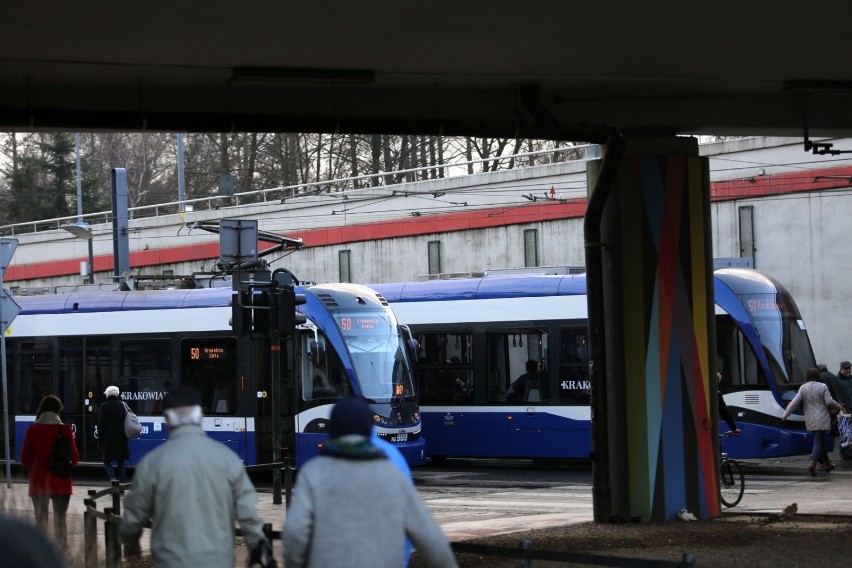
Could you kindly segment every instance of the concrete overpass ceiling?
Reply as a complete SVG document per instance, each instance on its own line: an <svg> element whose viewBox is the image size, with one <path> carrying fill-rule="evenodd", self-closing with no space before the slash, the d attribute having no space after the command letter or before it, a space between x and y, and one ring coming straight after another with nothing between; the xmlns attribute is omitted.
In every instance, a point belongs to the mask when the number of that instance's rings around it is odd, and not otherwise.
<svg viewBox="0 0 852 568"><path fill-rule="evenodd" d="M761 0L743 3L639 3L622 0L577 3L561 0L468 2L387 0L364 3L323 0L307 2L237 2L221 0L119 3L96 0L85 2L5 2L0 20L0 129L377 132L519 136L597 141L612 126L627 132L802 136L805 99L811 136L852 133L852 68L844 63L852 51L852 35L846 29L852 7L844 4L818 9Z"/></svg>

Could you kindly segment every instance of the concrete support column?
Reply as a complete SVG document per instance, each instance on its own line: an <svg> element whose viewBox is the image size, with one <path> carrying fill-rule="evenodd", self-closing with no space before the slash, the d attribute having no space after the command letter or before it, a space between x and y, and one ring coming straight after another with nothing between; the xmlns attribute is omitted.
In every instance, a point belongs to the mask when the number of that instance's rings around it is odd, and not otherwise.
<svg viewBox="0 0 852 568"><path fill-rule="evenodd" d="M717 457L715 406L714 358L711 343L714 333L708 160L699 157L697 141L691 138L627 139L619 162L603 188L594 186L601 165L589 167L589 186L606 193L597 210L600 242L586 242L587 250L594 250L599 270L597 277L589 276L589 310L592 342L598 341L597 360L592 362L599 372L592 377L601 398L593 402L593 429L606 433L604 439L596 435L595 466L607 469L595 471L596 495L604 505L596 508L595 520L672 520L684 507L702 519L720 513L716 485Z"/></svg>

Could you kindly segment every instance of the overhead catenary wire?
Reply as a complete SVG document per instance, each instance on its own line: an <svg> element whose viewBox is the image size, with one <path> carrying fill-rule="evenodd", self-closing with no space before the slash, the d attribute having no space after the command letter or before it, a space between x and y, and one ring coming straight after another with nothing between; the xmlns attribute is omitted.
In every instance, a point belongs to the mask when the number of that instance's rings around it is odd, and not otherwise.
<svg viewBox="0 0 852 568"><path fill-rule="evenodd" d="M439 192L428 186L433 180L420 181L324 193L331 184L349 182L360 177L321 181L286 187L282 186L237 194L236 199L246 199L253 195L264 200L240 204L247 205L269 203L267 195L308 188L311 195L305 193L283 198L286 204L298 199L298 208L285 210L279 214L265 215L265 221L274 224L284 230L303 230L311 228L317 220L329 216L327 211L309 211L313 208L327 204L327 198L350 200L343 209L334 212L354 217L360 222L386 219L395 215L401 217L418 210L421 214L440 214L452 211L456 208L498 208L519 206L525 203L524 194L537 195L541 191L543 201L551 186L560 200L586 196L586 186L584 176L552 183L545 181L515 182L501 186L485 185L451 188L442 188ZM784 193L809 190L817 180L800 175L809 172L815 164L847 164L852 170L852 160L840 157L819 158L780 164L766 161L710 156L711 174L752 170L758 168L790 170L788 174L779 173L724 180L717 180L712 183L757 183L758 178L764 178L770 195L774 186L784 186ZM423 205L370 209L380 202L391 202L400 198L441 202L444 207L427 206ZM186 203L207 203L211 209L214 202L220 203L216 208L227 214L231 207L221 196L186 199ZM131 208L132 219L146 218L145 211L152 210L159 216L158 209L171 207L175 202ZM95 223L110 222L110 212L98 212L85 215ZM16 227L35 227L55 221L58 227L60 219L18 223ZM398 172L382 172L370 175L377 177L430 169L432 165ZM564 147L530 154L544 154L562 151L574 151L582 147ZM496 159L507 160L511 155L478 159L473 162L490 162ZM471 194L487 200L487 204L469 202ZM293 224L305 224L310 226L293 228ZM724 199L737 199L735 192ZM436 167L458 167L451 163ZM831 190L837 192L844 188L838 182L839 187ZM758 194L764 196L768 194L764 191ZM751 197L745 193L742 198Z"/></svg>

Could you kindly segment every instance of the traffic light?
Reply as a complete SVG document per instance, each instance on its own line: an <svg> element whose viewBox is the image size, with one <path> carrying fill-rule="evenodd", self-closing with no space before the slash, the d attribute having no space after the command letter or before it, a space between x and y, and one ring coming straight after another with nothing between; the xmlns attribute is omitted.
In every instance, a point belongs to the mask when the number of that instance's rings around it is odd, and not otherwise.
<svg viewBox="0 0 852 568"><path fill-rule="evenodd" d="M295 293L293 286L285 286L277 291L277 316L278 330L281 335L291 334L296 326L303 324L307 321L305 315L296 311L297 306L306 304L306 295L299 293Z"/></svg>
<svg viewBox="0 0 852 568"><path fill-rule="evenodd" d="M265 335L270 334L270 321L272 321L269 308L271 300L270 293L266 290L262 290L261 292L255 293L253 298L255 309L252 310L253 314L253 323L252 328L256 334Z"/></svg>

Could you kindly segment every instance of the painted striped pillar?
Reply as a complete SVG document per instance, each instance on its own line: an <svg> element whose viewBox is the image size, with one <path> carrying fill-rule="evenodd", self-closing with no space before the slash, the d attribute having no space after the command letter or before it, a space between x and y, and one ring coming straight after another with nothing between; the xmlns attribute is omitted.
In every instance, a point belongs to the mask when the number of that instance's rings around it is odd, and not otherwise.
<svg viewBox="0 0 852 568"><path fill-rule="evenodd" d="M671 520L684 508L705 519L719 514L716 484L717 459L715 437L715 393L710 382L715 362L710 345L713 334L713 301L708 160L699 156L697 140L689 138L627 140L625 150L600 216L601 273L604 329L604 371L606 407L594 417L595 422L606 421L608 448L596 448L596 452L607 451L609 517L622 519Z"/></svg>

